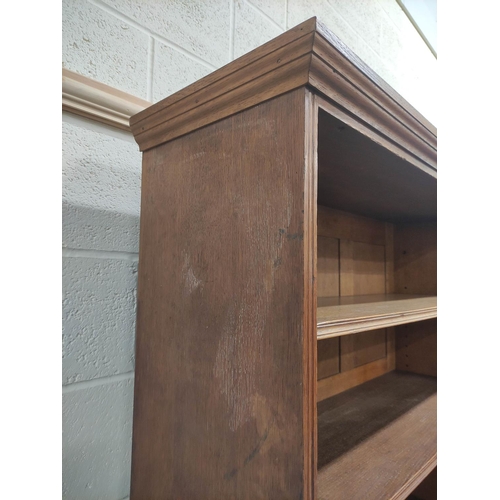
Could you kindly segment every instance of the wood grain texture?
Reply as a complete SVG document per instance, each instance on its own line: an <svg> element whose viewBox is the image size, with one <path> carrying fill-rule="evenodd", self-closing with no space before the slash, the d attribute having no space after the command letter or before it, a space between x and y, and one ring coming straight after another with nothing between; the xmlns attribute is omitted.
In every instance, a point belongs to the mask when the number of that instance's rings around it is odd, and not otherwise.
<svg viewBox="0 0 500 500"><path fill-rule="evenodd" d="M421 294L435 295L437 291L437 227L435 223L415 224L395 225L394 240L395 250L394 263L395 289L396 293Z"/></svg>
<svg viewBox="0 0 500 500"><path fill-rule="evenodd" d="M437 376L437 319L432 319L417 323L404 325L396 327L396 369L431 376Z"/></svg>
<svg viewBox="0 0 500 500"><path fill-rule="evenodd" d="M394 225L386 222L385 227L385 294L394 294Z"/></svg>
<svg viewBox="0 0 500 500"><path fill-rule="evenodd" d="M340 242L340 292L342 296L351 296L355 294L354 289L354 282L355 284L354 275L354 241L342 239Z"/></svg>
<svg viewBox="0 0 500 500"><path fill-rule="evenodd" d="M348 335L340 337L341 347L341 371L344 372L386 357L386 335L385 328L373 331L363 332L353 335Z"/></svg>
<svg viewBox="0 0 500 500"><path fill-rule="evenodd" d="M252 78L250 68L255 76L261 75L280 67L276 57L272 62L266 58L271 54L277 53L283 55L283 49L290 45L288 52L296 55L293 59L309 52L312 41L308 35L314 35L316 20L311 18L286 32L240 57L219 69L200 79L188 86L156 103L154 108L148 112L139 114L131 119L131 123L134 127L139 126L139 133L150 127L154 127L162 122L161 116L173 117L177 115L170 112L171 108L182 103L183 107L181 112L197 106L200 102L200 92L204 92L207 97L201 102L205 102L224 92L222 85L228 81L235 81L236 85L228 85L228 89L238 86ZM308 42L306 50L301 53L297 53L296 42L307 38Z"/></svg>
<svg viewBox="0 0 500 500"><path fill-rule="evenodd" d="M329 297L318 294L318 323L317 334L319 339L347 334L340 337L340 373L329 373L322 367L319 383L318 398L323 398L387 372L387 361L374 365L373 362L386 357L387 351L386 332L375 325L373 318L354 318L348 313L344 318L335 318L338 307L355 308L361 303L356 294L385 293L387 278L386 252L388 225L380 221L325 207L318 206L318 279L321 284L326 278L325 263L329 263L333 269L338 247L340 272L339 287L340 297L337 297L337 290L330 286L334 293ZM386 295L364 295L366 302L372 302L372 297L379 297L378 300L385 301ZM330 371L336 369L334 357L329 360ZM321 355L322 342L318 342L318 355ZM364 371L355 370L363 365L369 365ZM339 242L338 246L328 242ZM394 356L390 359L394 366Z"/></svg>
<svg viewBox="0 0 500 500"><path fill-rule="evenodd" d="M387 348L387 357L388 367L390 371L396 369L396 336L395 338L396 333L394 327L386 328L387 342L386 344Z"/></svg>
<svg viewBox="0 0 500 500"><path fill-rule="evenodd" d="M303 499L308 500L314 500L317 496L317 358L316 324L317 304L317 196L318 174L317 151L318 137L317 133L318 115L318 109L315 95L306 88L304 102L305 108L304 145L305 143L304 190L304 273L303 356L303 453L304 473L303 477L304 487Z"/></svg>
<svg viewBox="0 0 500 500"><path fill-rule="evenodd" d="M376 245L385 245L386 240L385 233L385 224L381 221L330 208L325 206L318 205L318 237L336 238L343 240L349 240Z"/></svg>
<svg viewBox="0 0 500 500"><path fill-rule="evenodd" d="M435 468L437 455L436 430L436 379L429 377L392 372L317 404L318 406L318 499L326 500L404 499Z"/></svg>
<svg viewBox="0 0 500 500"><path fill-rule="evenodd" d="M340 371L339 345L340 341L338 338L336 338L323 340L317 344L317 376L318 380L330 377L339 373Z"/></svg>
<svg viewBox="0 0 500 500"><path fill-rule="evenodd" d="M318 299L317 328L318 339L347 335L364 331L372 330L430 319L437 317L437 296L418 296L402 294L383 294L381 295L369 295L345 297L325 297Z"/></svg>
<svg viewBox="0 0 500 500"><path fill-rule="evenodd" d="M318 235L317 240L317 297L323 297L338 296L340 292L340 274L339 269L340 265L339 256L339 240L336 238L329 238Z"/></svg>
<svg viewBox="0 0 500 500"><path fill-rule="evenodd" d="M307 54L279 67L276 71L266 73L256 78L252 75L253 79L231 90L227 90L225 84L220 85L225 91L202 104L190 109L168 121L164 121L155 127L146 130L141 134L137 133L135 138L143 152L149 149L241 111L297 88L304 86L307 80L307 69L309 64L310 56ZM277 60L281 60L279 56Z"/></svg>
<svg viewBox="0 0 500 500"><path fill-rule="evenodd" d="M385 265L385 247L381 245L373 245L365 243L353 242L352 255L353 263L352 267L353 271L352 277L353 281L353 295L384 294L386 288Z"/></svg>
<svg viewBox="0 0 500 500"><path fill-rule="evenodd" d="M436 129L379 77L368 68L331 32L314 17L264 45L248 53L183 90L163 100L131 119L131 127L142 150L146 150L186 133L304 85L327 96L330 100L357 117L358 122L366 129L374 131L383 140L390 140L402 153L419 159L419 165L431 171L436 169Z"/></svg>
<svg viewBox="0 0 500 500"><path fill-rule="evenodd" d="M394 369L393 368L387 357L361 366L356 368L318 381L317 388L317 400L318 402L348 390L370 380L381 376Z"/></svg>
<svg viewBox="0 0 500 500"><path fill-rule="evenodd" d="M390 295L394 293L394 228L393 224L387 223L385 225L385 274L386 284L385 291L386 295ZM395 370L396 366L396 348L395 331L394 327L388 327L386 330L386 353L389 370Z"/></svg>
<svg viewBox="0 0 500 500"><path fill-rule="evenodd" d="M142 193L131 496L132 500L176 498L253 499L257 498L312 499L314 475L314 383L315 341L314 240L314 179L310 160L304 169L304 158L310 153L305 142L305 91L299 89L145 153L143 164Z"/></svg>

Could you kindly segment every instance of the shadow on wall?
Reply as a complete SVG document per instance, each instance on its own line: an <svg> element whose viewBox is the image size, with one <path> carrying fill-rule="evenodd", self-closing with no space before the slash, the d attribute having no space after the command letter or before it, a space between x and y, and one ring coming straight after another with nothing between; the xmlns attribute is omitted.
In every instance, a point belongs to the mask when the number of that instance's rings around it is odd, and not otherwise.
<svg viewBox="0 0 500 500"><path fill-rule="evenodd" d="M129 494L131 458L133 391L133 378L74 391L63 394L63 409L62 416L63 438L62 463L62 498L66 500L114 500L124 498Z"/></svg>
<svg viewBox="0 0 500 500"><path fill-rule="evenodd" d="M62 209L62 226L63 248L130 252L137 253L139 246L139 215L134 215L121 212L108 211L101 208L74 205L63 200Z"/></svg>
<svg viewBox="0 0 500 500"><path fill-rule="evenodd" d="M63 253L63 354L62 366L63 384L62 408L63 432L62 455L63 459L62 484L63 498L69 500L96 500L125 498L129 492L132 422L136 285L136 275L139 232L139 215L74 204L63 200L62 209L63 248L87 251L68 257ZM126 252L131 254L96 254L95 251Z"/></svg>

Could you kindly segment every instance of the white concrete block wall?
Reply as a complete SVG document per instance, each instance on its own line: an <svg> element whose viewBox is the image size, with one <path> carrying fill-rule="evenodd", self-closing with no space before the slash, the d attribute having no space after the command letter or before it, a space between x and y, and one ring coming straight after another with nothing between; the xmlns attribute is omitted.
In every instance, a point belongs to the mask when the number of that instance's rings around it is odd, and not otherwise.
<svg viewBox="0 0 500 500"><path fill-rule="evenodd" d="M132 427L133 379L127 378L121 380L109 379L100 384L95 383L79 384L82 386L70 388L63 395L63 438L64 442L63 477L62 498L98 500L126 498L129 494L131 446L130 439Z"/></svg>
<svg viewBox="0 0 500 500"><path fill-rule="evenodd" d="M141 156L130 134L63 113L63 479L63 498L74 500L119 500L127 497L129 489L134 356L135 311L140 203L140 176ZM395 0L168 0L63 0L63 67L154 102L178 90L315 14L367 63L431 121L435 121L435 93L436 61Z"/></svg>
<svg viewBox="0 0 500 500"><path fill-rule="evenodd" d="M63 285L64 289L63 302L63 385L127 373L132 375L134 368L134 361L133 357L136 292L137 262L133 257L129 260L114 257L88 257L84 255L67 253L63 258Z"/></svg>
<svg viewBox="0 0 500 500"><path fill-rule="evenodd" d="M282 33L284 31L277 23L267 16L262 14L253 4L244 0L235 0L234 35L234 59L250 51Z"/></svg>
<svg viewBox="0 0 500 500"><path fill-rule="evenodd" d="M127 134L108 136L106 127L82 127L77 119L71 123L63 123L62 131L63 143L63 247L75 249L86 249L112 251L138 252L138 236L139 226L141 155L131 135Z"/></svg>
<svg viewBox="0 0 500 500"><path fill-rule="evenodd" d="M128 495L130 471L130 453L133 389L135 316L137 277L141 158L131 135L64 114L63 119L63 327L62 372L63 397L63 499L121 499Z"/></svg>
<svg viewBox="0 0 500 500"><path fill-rule="evenodd" d="M63 66L97 80L119 88L139 97L146 98L147 92L148 48L149 36L143 32L117 18L85 0L63 0L62 34L63 52Z"/></svg>
<svg viewBox="0 0 500 500"><path fill-rule="evenodd" d="M156 102L173 93L183 88L213 71L213 68L207 64L204 64L195 58L190 57L189 54L183 53L168 45L159 40L152 39L152 51L154 59L152 75L152 97L151 101Z"/></svg>

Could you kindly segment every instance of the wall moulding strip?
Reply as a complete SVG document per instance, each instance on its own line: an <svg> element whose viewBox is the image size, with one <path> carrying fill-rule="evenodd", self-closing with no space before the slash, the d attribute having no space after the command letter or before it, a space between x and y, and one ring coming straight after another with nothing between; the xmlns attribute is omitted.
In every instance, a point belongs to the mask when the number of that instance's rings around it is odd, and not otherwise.
<svg viewBox="0 0 500 500"><path fill-rule="evenodd" d="M63 68L62 73L62 110L94 120L130 132L129 120L131 116L149 107L151 103L142 99Z"/></svg>

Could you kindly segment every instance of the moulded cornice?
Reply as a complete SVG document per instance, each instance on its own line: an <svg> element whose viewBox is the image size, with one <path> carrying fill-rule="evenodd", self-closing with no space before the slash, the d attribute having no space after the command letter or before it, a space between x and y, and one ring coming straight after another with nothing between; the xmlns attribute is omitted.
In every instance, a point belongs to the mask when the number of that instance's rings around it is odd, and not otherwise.
<svg viewBox="0 0 500 500"><path fill-rule="evenodd" d="M362 124L425 163L432 170L436 170L437 129L384 81L368 67L327 28L315 18L311 18L260 47L239 58L191 85L142 111L130 119L131 128L140 149L144 151L267 100L303 86L327 98L330 103L347 112Z"/></svg>

